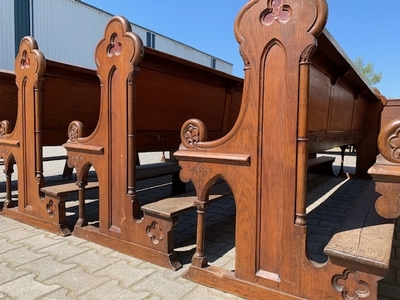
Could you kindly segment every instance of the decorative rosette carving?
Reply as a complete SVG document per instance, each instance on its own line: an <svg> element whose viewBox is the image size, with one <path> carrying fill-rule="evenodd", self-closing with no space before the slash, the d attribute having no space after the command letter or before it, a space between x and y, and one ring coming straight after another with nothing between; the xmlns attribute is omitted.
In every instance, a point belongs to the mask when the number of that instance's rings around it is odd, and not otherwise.
<svg viewBox="0 0 400 300"><path fill-rule="evenodd" d="M285 5L283 4L283 0L272 0L272 1L269 8L264 11L261 15L262 24L268 26L272 25L274 21L276 21L280 23L286 23L290 20L292 13L291 9L289 5Z"/></svg>
<svg viewBox="0 0 400 300"><path fill-rule="evenodd" d="M332 284L335 290L336 290L342 294L342 298L346 300L357 300L367 298L370 294L370 290L368 284L364 281L360 279L358 272L350 270L344 270L343 274L333 276L332 280Z"/></svg>
<svg viewBox="0 0 400 300"><path fill-rule="evenodd" d="M79 121L74 121L72 122L71 122L68 128L68 136L69 142L76 142L78 138L85 136L85 130L83 124Z"/></svg>
<svg viewBox="0 0 400 300"><path fill-rule="evenodd" d="M400 163L400 120L395 120L388 123L381 131L378 138L378 144L379 150L382 156L387 160L394 163Z"/></svg>
<svg viewBox="0 0 400 300"><path fill-rule="evenodd" d="M182 127L181 132L181 140L183 144L186 148L196 148L196 144L199 142L204 142L207 138L207 131L206 127L203 122L197 119L191 119L187 121L186 121Z"/></svg>
<svg viewBox="0 0 400 300"><path fill-rule="evenodd" d="M10 133L11 132L10 123L9 121L5 120L0 122L0 136L3 136Z"/></svg>

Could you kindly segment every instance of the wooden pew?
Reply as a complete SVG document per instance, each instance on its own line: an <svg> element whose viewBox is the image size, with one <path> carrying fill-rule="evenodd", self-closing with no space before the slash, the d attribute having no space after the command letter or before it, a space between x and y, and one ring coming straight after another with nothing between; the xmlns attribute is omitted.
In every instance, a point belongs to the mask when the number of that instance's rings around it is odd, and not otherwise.
<svg viewBox="0 0 400 300"><path fill-rule="evenodd" d="M327 20L327 5L325 0L287 0L283 1L249 1L238 14L235 24L235 33L245 65L245 75L242 106L237 121L232 130L220 139L207 141L205 122L195 119L190 119L182 125L180 149L174 154L182 166L181 177L183 181L192 181L197 191L197 246L191 265L185 277L197 282L251 299L376 299L378 282L388 268L387 250L378 257L373 253L367 253L363 260L353 259L330 259L324 264L318 264L309 260L307 253L307 236L306 205L308 153L336 145L357 143L358 165L363 173L372 164L376 153L376 140L379 130L379 116L384 103L384 97L371 90L354 69L350 61L330 35L324 28ZM231 186L236 206L235 267L233 271L208 265L207 250L204 243L206 210L209 190L220 176ZM380 236L376 230L371 231L386 248L391 248L387 237L393 229L389 226L389 234ZM366 225L379 226L373 222Z"/></svg>
<svg viewBox="0 0 400 300"><path fill-rule="evenodd" d="M100 82L95 71L80 68L46 60L37 48L36 42L31 38L26 38L21 43L20 54L16 61L17 82L26 92L20 93L19 107L17 125L8 111L4 111L2 127L5 133L0 139L1 149L5 164L7 199L3 211L4 215L32 224L63 235L69 234L69 229L64 227L65 217L64 203L67 193L79 190L79 187L67 183L62 188L46 186L43 174L43 163L42 146L63 144L68 139L67 128L74 119L80 120L85 126L85 134L91 134L95 128L99 119L100 101ZM209 134L217 137L226 132L231 128L240 107L242 80L224 73L150 49L145 48L146 55L140 65L142 76L138 79L136 93L135 111L139 118L135 119L136 137L135 152L158 151L175 151L179 142L180 126L188 114L205 118L213 124ZM178 175L179 167L176 161L137 167L137 180L168 174L173 174L172 194L181 193L184 189ZM18 163L18 181L25 183L19 185L18 208L12 208L11 193L11 176L15 159ZM9 87L13 80L12 93L16 93L15 75L6 73L3 77ZM194 106L189 104L193 101L201 101L205 106ZM216 118L217 115L231 116L225 119ZM17 111L17 103L13 102L10 106ZM26 166L20 163L23 159L29 162ZM26 85L22 85L23 78L28 78ZM212 113L207 112L209 107L213 107ZM32 132L26 128L35 128ZM159 88L154 89L154 82ZM28 60L30 64L24 65ZM36 93L31 92L36 88Z"/></svg>
<svg viewBox="0 0 400 300"><path fill-rule="evenodd" d="M6 175L6 199L2 211L2 215L61 234L65 234L69 231L62 226L63 215L59 213L62 209L58 207L58 203L46 201L40 189L45 186L45 180L43 166L43 145L61 145L66 139L65 128L73 119L72 115L78 115L86 120L88 131L92 131L96 124L99 111L99 81L95 72L85 69L47 60L38 49L36 42L33 38L27 37L21 40L18 56L15 61L14 85L10 88L18 90L18 101L12 103L13 109L17 109L17 118L13 120L11 111L2 116L7 117L12 121L5 120L1 122L2 133L0 137L0 154L4 161L4 171ZM14 208L11 199L11 178L16 162L18 167L18 206Z"/></svg>
<svg viewBox="0 0 400 300"><path fill-rule="evenodd" d="M177 224L176 214L159 214L149 208L143 218L135 188L135 183L139 174L135 172L136 152L154 150L159 145L159 150L176 149L180 138L181 121L185 120L187 115L201 115L212 124L208 134L217 138L229 131L237 116L241 100L242 80L227 74L145 48L137 35L132 32L128 21L122 17L113 17L106 26L104 38L99 42L95 53L98 75L101 81L101 105L98 125L92 134L87 136L82 134L84 124L78 121L72 122L68 130L70 139L64 145L68 154L68 164L76 169L78 184L81 188L79 204L81 220L76 224L73 234L128 254L175 270L181 267L174 252L173 229ZM84 218L85 214L84 192L90 166L95 168L99 184L99 227L88 226ZM191 207L196 196L184 194L175 199ZM224 193L217 190L213 198L223 197Z"/></svg>

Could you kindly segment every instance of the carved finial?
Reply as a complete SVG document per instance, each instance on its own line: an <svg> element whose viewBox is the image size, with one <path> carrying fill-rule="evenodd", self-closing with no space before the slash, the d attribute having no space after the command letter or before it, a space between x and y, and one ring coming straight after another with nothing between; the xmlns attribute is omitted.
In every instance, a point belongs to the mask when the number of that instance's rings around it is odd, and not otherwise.
<svg viewBox="0 0 400 300"><path fill-rule="evenodd" d="M46 61L43 54L38 50L38 46L36 40L32 37L27 36L21 40L19 48L19 52L16 58L15 62L15 66L16 76L18 77L20 71L25 72L32 72L36 73L38 77L43 76L46 68Z"/></svg>
<svg viewBox="0 0 400 300"><path fill-rule="evenodd" d="M135 65L139 64L143 57L144 53L144 49L142 41L138 35L132 32L130 24L126 18L119 16L115 16L110 20L106 26L103 39L98 44L95 53L97 67L103 63L98 60L106 53L110 60L116 59L116 57L123 56L122 61L128 64Z"/></svg>

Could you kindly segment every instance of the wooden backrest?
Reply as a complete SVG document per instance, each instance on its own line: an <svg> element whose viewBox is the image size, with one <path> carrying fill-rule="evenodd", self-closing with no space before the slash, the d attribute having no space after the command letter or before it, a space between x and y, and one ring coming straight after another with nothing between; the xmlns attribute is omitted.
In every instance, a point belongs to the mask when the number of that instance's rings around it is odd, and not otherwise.
<svg viewBox="0 0 400 300"><path fill-rule="evenodd" d="M175 150L180 141L179 135L182 124L189 116L203 119L209 122L208 133L211 138L221 137L231 129L238 115L242 96L243 80L225 73L184 60L146 47L144 56L140 66L140 72L137 79L136 100L137 117L136 122L138 151Z"/></svg>
<svg viewBox="0 0 400 300"><path fill-rule="evenodd" d="M17 113L17 106L18 92L17 87L15 83L15 76L14 72L4 70L0 70L0 99L1 107L0 120L7 120L10 124L12 129L15 125Z"/></svg>

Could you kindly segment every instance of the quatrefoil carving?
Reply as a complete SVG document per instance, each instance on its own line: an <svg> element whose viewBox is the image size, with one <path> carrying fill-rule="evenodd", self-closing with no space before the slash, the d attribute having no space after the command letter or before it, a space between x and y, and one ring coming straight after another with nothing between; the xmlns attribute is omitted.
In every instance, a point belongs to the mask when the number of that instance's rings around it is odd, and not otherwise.
<svg viewBox="0 0 400 300"><path fill-rule="evenodd" d="M290 20L292 13L291 9L289 5L285 5L283 4L283 0L272 0L271 4L271 8L269 8L262 13L262 15L261 19L263 24L267 26L268 26L272 25L275 20L280 23L286 23Z"/></svg>
<svg viewBox="0 0 400 300"><path fill-rule="evenodd" d="M21 63L21 69L29 69L30 67L30 60L28 56L27 58L27 53L28 52L24 51L22 56Z"/></svg>
<svg viewBox="0 0 400 300"><path fill-rule="evenodd" d="M165 235L164 236L164 231L159 225L157 222L153 221L150 225L146 227L146 231L147 235L151 240L153 244L157 245L158 243L164 239Z"/></svg>
<svg viewBox="0 0 400 300"><path fill-rule="evenodd" d="M115 34L111 37L111 41L110 44L107 49L108 55L110 57L115 55L118 56L122 53L122 44L116 34Z"/></svg>
<svg viewBox="0 0 400 300"><path fill-rule="evenodd" d="M49 201L46 205L46 210L50 217L53 218L55 214L55 206L53 202L53 200L49 200Z"/></svg>
<svg viewBox="0 0 400 300"><path fill-rule="evenodd" d="M335 275L332 279L332 284L335 290L341 293L343 300L356 300L363 299L369 297L370 293L369 287L367 283L359 278L359 272L348 270L344 270L343 275Z"/></svg>

